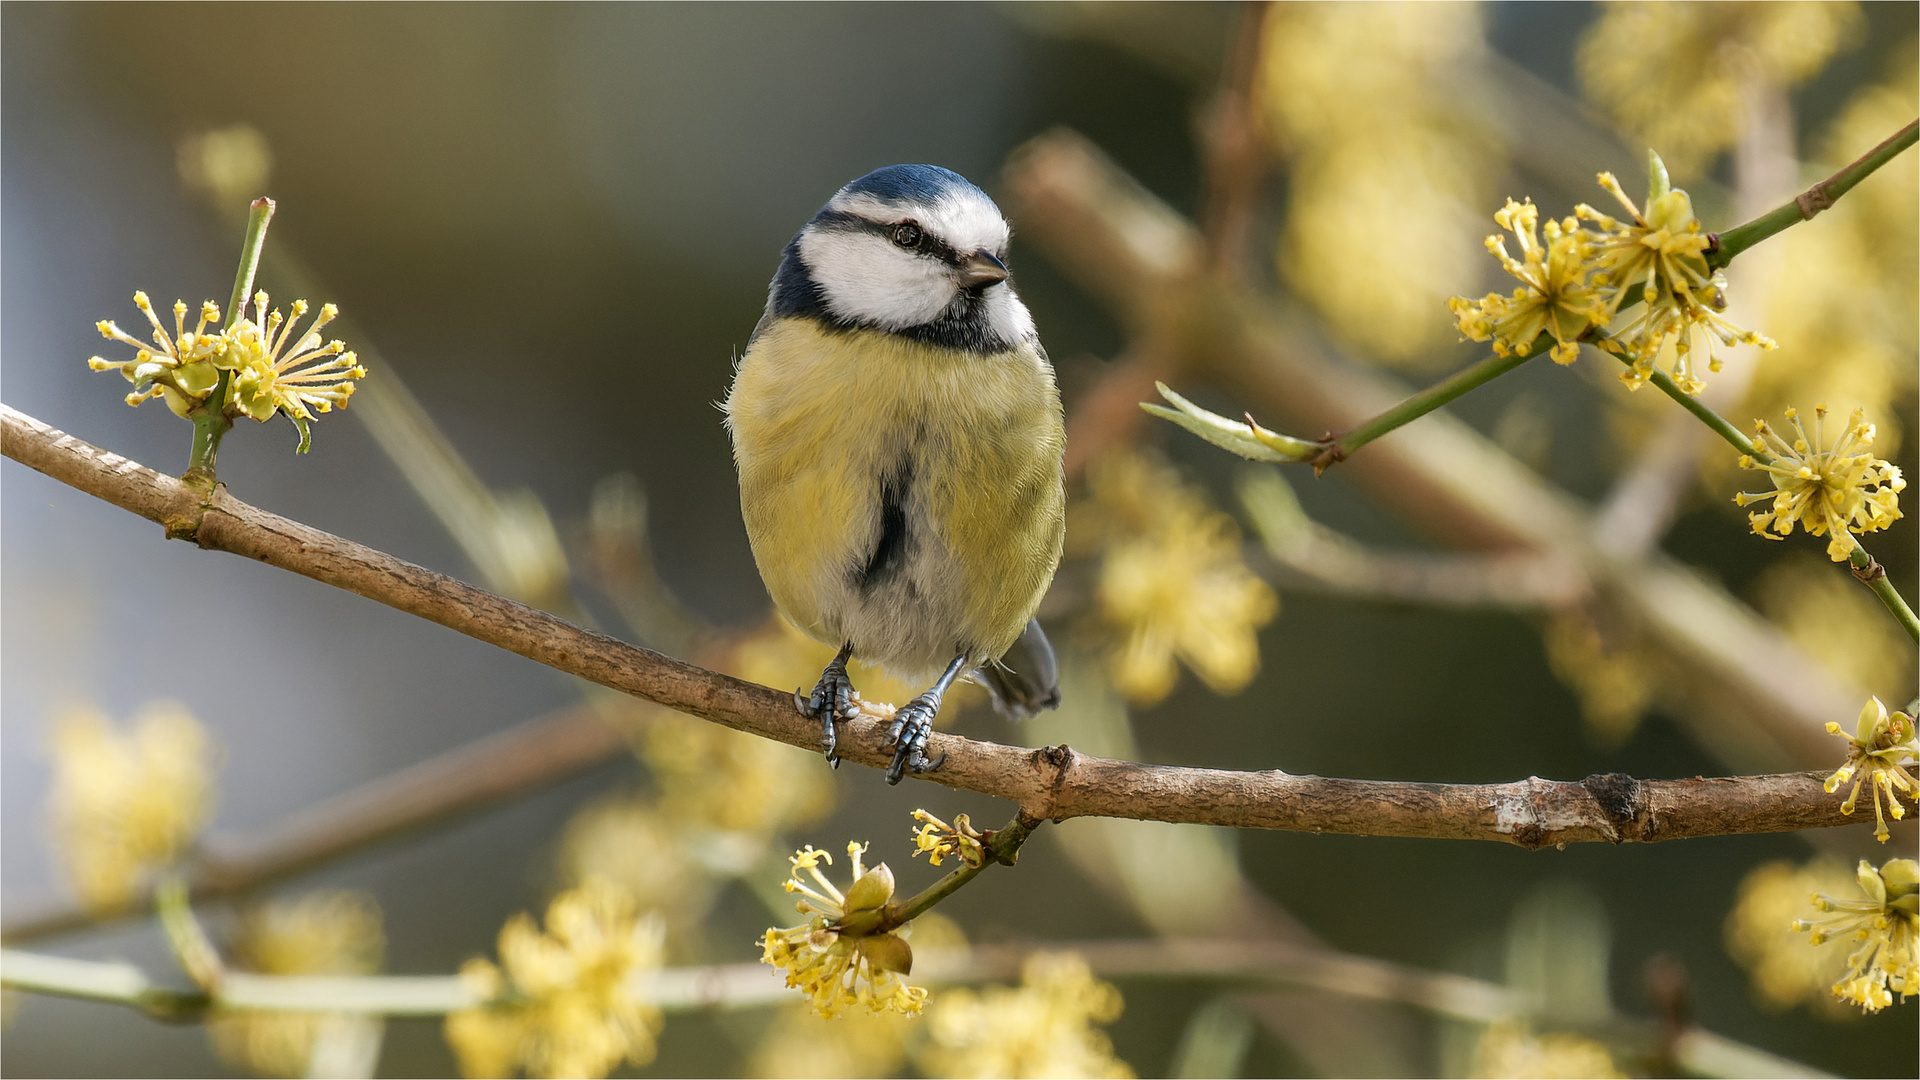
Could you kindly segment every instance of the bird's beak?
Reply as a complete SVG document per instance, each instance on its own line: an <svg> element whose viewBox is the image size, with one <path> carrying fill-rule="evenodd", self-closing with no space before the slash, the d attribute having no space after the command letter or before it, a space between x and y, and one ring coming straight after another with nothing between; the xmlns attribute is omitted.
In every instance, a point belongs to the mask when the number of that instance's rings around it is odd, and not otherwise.
<svg viewBox="0 0 1920 1080"><path fill-rule="evenodd" d="M959 268L959 282L963 288L973 289L1005 281L1009 275L1008 267L991 253L981 250L961 261Z"/></svg>

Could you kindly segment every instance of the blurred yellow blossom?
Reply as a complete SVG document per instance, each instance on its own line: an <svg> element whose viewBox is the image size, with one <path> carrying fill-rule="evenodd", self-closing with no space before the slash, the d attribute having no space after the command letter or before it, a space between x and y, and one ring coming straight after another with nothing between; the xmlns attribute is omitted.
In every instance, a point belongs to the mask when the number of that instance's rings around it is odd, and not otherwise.
<svg viewBox="0 0 1920 1080"><path fill-rule="evenodd" d="M1638 144L1660 146L1681 176L1695 177L1744 132L1755 83L1789 86L1815 75L1833 54L1855 39L1864 23L1854 3L1790 1L1761 3L1693 3L1637 2L1607 4L1579 46L1578 67L1588 98L1607 110Z"/></svg>
<svg viewBox="0 0 1920 1080"><path fill-rule="evenodd" d="M652 714L641 742L641 754L657 782L660 812L688 829L734 835L728 844L743 845L743 855L756 862L760 856L758 845L772 835L819 820L832 809L834 794L829 773L819 770L818 754L729 729L682 714L663 711Z"/></svg>
<svg viewBox="0 0 1920 1080"><path fill-rule="evenodd" d="M1824 429L1825 405L1817 406L1813 434L1810 441L1793 408L1786 411L1795 438L1790 445L1763 420L1754 422L1759 440L1774 460L1766 465L1742 455L1740 467L1768 472L1776 489L1770 493L1738 493L1733 500L1740 506L1772 500L1770 509L1748 513L1754 533L1772 540L1790 535L1797 520L1811 536L1829 535L1827 553L1834 562L1846 561L1857 545L1852 535L1884 529L1903 515L1898 508L1898 494L1906 485L1899 469L1869 453L1876 429L1856 409L1843 431L1827 449Z"/></svg>
<svg viewBox="0 0 1920 1080"><path fill-rule="evenodd" d="M931 866L939 867L945 859L954 858L971 867L981 867L989 857L985 844L990 836L974 829L967 814L956 814L951 825L922 809L916 809L911 816L924 824L912 834L916 844L915 856L926 852Z"/></svg>
<svg viewBox="0 0 1920 1080"><path fill-rule="evenodd" d="M1870 697L1858 716L1855 735L1846 736L1837 722L1826 723L1827 732L1845 737L1851 743L1846 762L1825 781L1824 788L1830 793L1852 778L1853 784L1841 809L1843 814L1852 814L1862 782L1871 788L1876 817L1875 838L1884 843L1889 837L1880 799L1884 793L1895 821L1905 816L1901 793L1910 799L1916 791L1916 780L1905 764L1920 756L1914 718L1901 711L1890 714L1878 697Z"/></svg>
<svg viewBox="0 0 1920 1080"><path fill-rule="evenodd" d="M215 388L219 375L212 359L226 350L228 344L222 333L207 334L207 326L220 324L220 307L213 301L203 301L194 330L186 329L187 303L177 300L173 308L174 330L169 334L157 316L146 293L136 290L132 300L153 327L151 347L128 334L108 319L95 324L102 337L135 347L134 359L119 363L94 355L87 362L94 371L119 370L135 388L126 398L127 405L136 406L154 397L163 397L170 409L183 417Z"/></svg>
<svg viewBox="0 0 1920 1080"><path fill-rule="evenodd" d="M1805 913L1811 894L1845 890L1853 878L1843 861L1825 855L1800 866L1780 860L1763 864L1748 873L1738 887L1736 901L1723 926L1723 937L1727 951L1748 972L1756 1000L1770 1010L1783 1010L1804 1003L1823 1016L1834 1018L1852 1015L1828 992L1838 955L1835 949L1825 946L1813 948L1789 932L1796 919Z"/></svg>
<svg viewBox="0 0 1920 1080"><path fill-rule="evenodd" d="M176 170L187 187L198 189L222 205L240 205L265 188L272 169L273 157L270 145L264 134L249 124L240 123L180 138L176 145Z"/></svg>
<svg viewBox="0 0 1920 1080"><path fill-rule="evenodd" d="M571 888L598 877L637 896L672 897L674 901L659 912L667 925L669 945L677 946L690 938L705 917L718 888L703 851L697 849L706 833L696 835L663 813L650 798L617 794L587 804L573 815L561 834L555 865L562 883ZM740 856L727 852L729 862Z"/></svg>
<svg viewBox="0 0 1920 1080"><path fill-rule="evenodd" d="M1916 965L1916 936L1920 929L1920 868L1913 859L1894 859L1877 869L1863 859L1857 866L1856 881L1864 900L1838 900L1819 892L1812 897L1812 905L1823 913L1840 913L1824 919L1793 921L1793 931L1811 931L1810 943L1817 946L1830 939L1848 939L1858 944L1847 960L1847 972L1831 988L1834 995L1871 1013L1892 1005L1892 993L1900 993L1903 1003L1908 996L1920 993L1920 965Z"/></svg>
<svg viewBox="0 0 1920 1080"><path fill-rule="evenodd" d="M1472 207L1483 200L1491 174L1498 169L1498 147L1468 116L1456 94L1464 73L1484 48L1477 7L1457 3L1273 4L1266 14L1254 97L1288 166L1288 206L1275 257L1288 287L1319 311L1340 336L1378 361L1423 370L1449 359L1442 328L1429 314L1473 268L1467 245L1478 229Z"/></svg>
<svg viewBox="0 0 1920 1080"><path fill-rule="evenodd" d="M897 1076L907 1057L910 1041L919 1033L916 1021L899 1013L855 1011L827 1020L803 1003L781 1010L751 1056L746 1074L766 1078L876 1078Z"/></svg>
<svg viewBox="0 0 1920 1080"><path fill-rule="evenodd" d="M1625 1077L1605 1047L1592 1039L1565 1033L1531 1034L1515 1024L1499 1023L1488 1027L1476 1045L1471 1076L1478 1078L1566 1078L1572 1080Z"/></svg>
<svg viewBox="0 0 1920 1080"><path fill-rule="evenodd" d="M1503 237L1490 234L1484 243L1509 274L1523 282L1509 297L1491 292L1478 301L1456 296L1448 302L1462 334L1476 342L1491 339L1497 355L1528 355L1540 334L1549 333L1556 342L1549 355L1562 366L1578 358L1578 339L1594 324L1601 309L1597 293L1587 280L1591 238L1574 217L1545 223L1546 243L1543 248L1538 237L1538 210L1531 202L1517 203L1510 199L1495 216L1497 225L1514 233L1522 257L1517 261L1509 254Z"/></svg>
<svg viewBox="0 0 1920 1080"><path fill-rule="evenodd" d="M1795 550L1771 566L1756 580L1753 590L1757 606L1796 645L1844 684L1889 697L1911 690L1914 665L1913 641L1891 620L1875 595L1812 554Z"/></svg>
<svg viewBox="0 0 1920 1080"><path fill-rule="evenodd" d="M852 862L852 883L843 894L818 868L833 861L829 854L807 846L790 858L793 872L783 888L802 895L795 909L809 918L798 926L768 929L762 937L763 962L785 970L787 987L801 990L816 1013L829 1019L841 1014L849 1005L875 1013L890 1011L917 1016L929 994L925 989L907 985L896 976L910 974L913 951L902 936L884 927L895 878L884 862L868 869L862 864L867 845L851 842L846 850Z"/></svg>
<svg viewBox="0 0 1920 1080"><path fill-rule="evenodd" d="M1630 221L1619 220L1584 203L1576 207L1576 217L1594 223L1601 232L1591 237L1595 286L1602 286L1607 301L1597 321L1611 323L1634 286L1641 288L1631 319L1598 343L1631 362L1620 378L1633 390L1650 378L1663 345L1671 345L1674 355L1671 377L1685 393L1696 394L1704 387L1693 359L1696 336L1706 341L1709 371L1719 371L1723 362L1712 345L1749 344L1768 351L1777 347L1771 339L1735 325L1720 314L1727 305L1725 275L1711 270L1704 256L1709 243L1686 192L1668 187L1663 162L1650 152L1650 188L1644 211L1629 198L1611 172L1598 173L1598 181L1628 213Z"/></svg>
<svg viewBox="0 0 1920 1080"><path fill-rule="evenodd" d="M1633 735L1659 690L1658 665L1650 664L1646 649L1635 634L1600 622L1595 611L1572 608L1550 614L1542 634L1549 666L1559 680L1578 694L1588 736L1598 745L1609 748L1621 746Z"/></svg>
<svg viewBox="0 0 1920 1080"><path fill-rule="evenodd" d="M276 900L244 911L240 931L231 948L233 966L267 975L366 975L379 971L386 944L379 907L370 895L348 890L317 890L292 899ZM377 1047L380 1021L373 1017L303 1012L242 1011L215 1015L208 1032L221 1059L250 1074L289 1077L328 1074L313 1067L333 1043Z"/></svg>
<svg viewBox="0 0 1920 1080"><path fill-rule="evenodd" d="M339 339L323 344L319 331L338 315L334 304L324 304L314 322L293 342L296 325L308 310L307 300L294 300L290 317L269 308L269 295L260 291L253 296L254 316L240 318L225 335L227 346L214 360L216 367L233 372L225 405L230 416L244 415L263 423L278 411L289 417L301 434L299 452L305 452L310 442L308 426L315 412L326 413L336 405L345 407L354 390L354 381L367 373Z"/></svg>
<svg viewBox="0 0 1920 1080"><path fill-rule="evenodd" d="M108 911L129 903L147 884L153 872L170 865L195 837L213 809L214 748L201 724L179 703L161 701L148 704L135 715L129 731L120 731L96 708L73 708L57 717L52 732L54 779L49 808L56 853L83 904L92 911Z"/></svg>
<svg viewBox="0 0 1920 1080"><path fill-rule="evenodd" d="M1131 700L1148 705L1165 698L1179 678L1175 658L1185 662L1212 690L1233 694L1249 683L1260 667L1257 632L1278 612L1278 597L1243 562L1240 531L1229 516L1211 507L1203 497L1185 487L1171 468L1129 451L1103 457L1089 469L1090 500L1080 513L1090 538L1104 547L1096 594L1100 616L1117 640L1108 651L1108 665L1116 684Z"/></svg>
<svg viewBox="0 0 1920 1080"><path fill-rule="evenodd" d="M602 1077L623 1061L639 1067L653 1060L663 1019L659 1010L641 997L637 983L661 965L663 929L657 916L640 914L635 896L604 879L594 878L557 896L549 905L544 933L524 911L509 919L498 936L499 965L478 957L462 965L461 978L490 1005L449 1014L443 1030L467 1077L509 1076L520 1070L539 1077Z"/></svg>
<svg viewBox="0 0 1920 1080"><path fill-rule="evenodd" d="M1094 977L1079 955L1035 953L1023 964L1021 986L947 991L929 1012L929 1039L916 1058L924 1074L961 1078L1121 1078L1135 1075L1128 1065L1115 1057L1109 1037L1094 1025L1113 1023L1125 1006L1117 988Z"/></svg>

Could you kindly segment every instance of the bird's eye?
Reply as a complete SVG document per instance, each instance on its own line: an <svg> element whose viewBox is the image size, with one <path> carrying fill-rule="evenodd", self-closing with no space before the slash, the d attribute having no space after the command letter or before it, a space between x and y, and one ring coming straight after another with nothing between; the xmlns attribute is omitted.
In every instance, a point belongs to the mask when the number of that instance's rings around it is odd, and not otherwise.
<svg viewBox="0 0 1920 1080"><path fill-rule="evenodd" d="M891 235L893 242L902 248L910 250L917 249L922 243L924 239L923 231L915 224L908 222L894 226Z"/></svg>

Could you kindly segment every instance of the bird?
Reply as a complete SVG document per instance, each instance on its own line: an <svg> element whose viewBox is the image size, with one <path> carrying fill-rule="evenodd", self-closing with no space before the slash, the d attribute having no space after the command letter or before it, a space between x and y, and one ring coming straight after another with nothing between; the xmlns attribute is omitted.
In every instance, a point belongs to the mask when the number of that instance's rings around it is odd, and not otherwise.
<svg viewBox="0 0 1920 1080"><path fill-rule="evenodd" d="M1000 712L1019 720L1060 702L1055 655L1035 615L1059 564L1064 533L1064 421L1057 384L1031 315L1014 290L1007 263L1011 227L989 196L956 172L930 164L899 164L875 170L841 187L787 244L769 288L767 306L738 361L723 409L739 479L743 517L756 566L779 612L805 634L838 650L811 692L795 691L796 708L821 724L825 757L838 767L836 723L859 714L846 664L854 657L927 689L898 709L888 728L894 751L886 779L937 770L946 758L926 756L932 723L952 682L963 677L984 684Z"/></svg>

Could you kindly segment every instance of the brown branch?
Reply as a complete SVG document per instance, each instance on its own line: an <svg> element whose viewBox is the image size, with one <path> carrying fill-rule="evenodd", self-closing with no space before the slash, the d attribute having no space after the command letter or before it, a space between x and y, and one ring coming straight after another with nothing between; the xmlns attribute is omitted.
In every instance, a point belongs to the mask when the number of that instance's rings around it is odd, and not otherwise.
<svg viewBox="0 0 1920 1080"><path fill-rule="evenodd" d="M1634 842L1851 824L1812 773L1705 780L1641 781L1615 774L1575 783L1530 779L1498 785L1452 785L1339 779L1140 764L1089 757L1062 746L1028 750L936 733L931 751L947 763L922 779L1008 799L1034 818L1094 816L1350 834L1494 840L1531 848L1575 842ZM248 505L219 486L207 493L65 434L0 404L0 454L162 525L169 536L256 559L389 605L568 673L742 731L806 748L817 746L818 727L794 708L791 692L758 686L608 637L432 571ZM842 757L880 768L892 759L884 728L892 709L870 705L867 714L844 725Z"/></svg>

